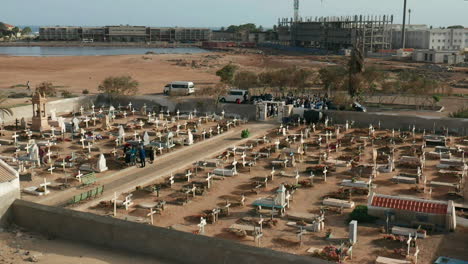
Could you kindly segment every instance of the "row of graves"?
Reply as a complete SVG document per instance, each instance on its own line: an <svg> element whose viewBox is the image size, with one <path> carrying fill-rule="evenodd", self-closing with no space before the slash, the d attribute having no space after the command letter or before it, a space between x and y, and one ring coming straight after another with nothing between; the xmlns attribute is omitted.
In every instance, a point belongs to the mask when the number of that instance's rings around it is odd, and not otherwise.
<svg viewBox="0 0 468 264"><path fill-rule="evenodd" d="M443 200L453 199L453 195L445 191L451 187L456 195L460 195L466 168L463 154L467 149L466 139L439 135L429 135L424 131L418 134L413 126L406 131L380 129L380 124L364 129L353 128L352 121L345 124L332 124L332 120L327 119L324 124L307 124L302 120L283 125L260 138L252 139L244 145L232 147L210 159L200 161L148 186L137 186L132 192L116 195L112 201L104 201L88 210L96 213L202 235L224 238L255 246L270 248L296 254L313 256L337 262L350 261L354 262L367 261L382 263L406 263L417 262L421 243L430 239L429 235L450 228L451 223L432 221L435 208L445 208L443 219L450 219L448 202L427 200L436 197ZM368 204L369 211L364 210L376 223L363 223L359 228L363 235L358 239L359 220L350 221L350 213ZM384 207L388 213L398 203L391 200L404 195L410 196L401 204L407 205L402 215L398 210L393 214L378 215ZM440 183L451 183L452 179L457 188ZM374 256L368 252L380 252ZM377 197L376 192L383 194Z"/></svg>
<svg viewBox="0 0 468 264"><path fill-rule="evenodd" d="M224 114L200 114L197 110L187 113L161 111L157 113L145 105L138 110L130 103L124 106L80 106L79 111L59 116L55 110L46 110L46 97L36 92L33 97L33 116L30 123L25 118L17 119L13 125L1 128L1 135L0 158L19 171L23 198L29 200L36 200L35 196L53 195L69 188L83 189L82 193L73 197L69 203L75 203L92 198L103 193L103 180L115 172L132 165L139 160L138 154L129 164L128 155L124 150L143 147L146 151L146 158L151 159L224 133L234 126L241 125L245 121L234 118L225 118Z"/></svg>

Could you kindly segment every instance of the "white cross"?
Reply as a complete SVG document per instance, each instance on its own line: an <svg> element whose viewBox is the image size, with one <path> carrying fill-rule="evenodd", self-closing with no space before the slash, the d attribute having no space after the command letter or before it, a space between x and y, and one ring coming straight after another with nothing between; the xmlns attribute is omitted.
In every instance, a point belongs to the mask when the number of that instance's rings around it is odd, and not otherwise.
<svg viewBox="0 0 468 264"><path fill-rule="evenodd" d="M132 103L130 101L128 105L130 112L132 109Z"/></svg>
<svg viewBox="0 0 468 264"><path fill-rule="evenodd" d="M117 152L116 148L113 148L112 152L111 152L115 157Z"/></svg>
<svg viewBox="0 0 468 264"><path fill-rule="evenodd" d="M15 145L17 142L17 137L18 137L20 136L15 133L17 132L14 132L14 135L12 137L14 140Z"/></svg>
<svg viewBox="0 0 468 264"><path fill-rule="evenodd" d="M55 167L54 168L51 162L49 169L47 170L50 171L50 174L53 174L53 169L54 171Z"/></svg>
<svg viewBox="0 0 468 264"><path fill-rule="evenodd" d="M132 114L133 115L134 115L136 111L137 110L133 109L131 110Z"/></svg>
<svg viewBox="0 0 468 264"><path fill-rule="evenodd" d="M133 194L128 194L130 195L126 196L124 203L123 201L123 205L124 205L126 210L128 211L129 207L133 205L133 203L131 199L131 196L132 198Z"/></svg>
<svg viewBox="0 0 468 264"><path fill-rule="evenodd" d="M155 224L154 223L153 218L153 215L158 211L153 211L153 208L150 208L150 212L146 215L150 217L151 225Z"/></svg>
<svg viewBox="0 0 468 264"><path fill-rule="evenodd" d="M91 153L91 149L92 145L91 142L88 142L87 148L88 146L88 152Z"/></svg>
<svg viewBox="0 0 468 264"><path fill-rule="evenodd" d="M187 170L187 174L186 172L185 177L186 177L188 182L190 182L190 178L192 174L193 173L189 170Z"/></svg>
<svg viewBox="0 0 468 264"><path fill-rule="evenodd" d="M64 172L65 170L66 164L65 159L64 157L63 160L61 164L63 169Z"/></svg>
<svg viewBox="0 0 468 264"><path fill-rule="evenodd" d="M81 170L78 170L78 174L74 177L77 178L80 183L82 182L81 177L84 175L79 171Z"/></svg>
<svg viewBox="0 0 468 264"><path fill-rule="evenodd" d="M126 118L127 114L127 112L125 110L123 113L124 118Z"/></svg>
<svg viewBox="0 0 468 264"><path fill-rule="evenodd" d="M133 135L134 135L134 140L137 141L138 132L137 134L136 130Z"/></svg>
<svg viewBox="0 0 468 264"><path fill-rule="evenodd" d="M85 139L82 135L80 141L82 143L82 147L84 150L85 146L84 144L85 140Z"/></svg>
<svg viewBox="0 0 468 264"><path fill-rule="evenodd" d="M84 108L82 107L84 106L80 106L80 114L83 115Z"/></svg>
<svg viewBox="0 0 468 264"><path fill-rule="evenodd" d="M207 181L207 185L208 189L211 188L211 180L213 176L212 174L208 173L206 180Z"/></svg>
<svg viewBox="0 0 468 264"><path fill-rule="evenodd" d="M114 217L116 216L117 212L117 194L118 193L114 192L114 199L112 200L114 204L114 208L113 213Z"/></svg>
<svg viewBox="0 0 468 264"><path fill-rule="evenodd" d="M48 194L47 186L51 184L49 181L48 183L45 177L44 179L44 183L40 184L41 187L44 187L44 193L45 195Z"/></svg>

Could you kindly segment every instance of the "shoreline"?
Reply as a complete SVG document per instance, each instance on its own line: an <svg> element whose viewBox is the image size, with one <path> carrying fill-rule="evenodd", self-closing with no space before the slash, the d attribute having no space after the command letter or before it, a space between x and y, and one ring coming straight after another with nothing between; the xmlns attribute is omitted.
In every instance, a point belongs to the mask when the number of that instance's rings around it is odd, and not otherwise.
<svg viewBox="0 0 468 264"><path fill-rule="evenodd" d="M72 42L61 41L53 42L32 41L30 42L0 42L0 47L112 47L135 48L201 48L201 43L167 43L163 42L159 43L122 43L112 42L114 43L106 42L101 42L85 43L76 41Z"/></svg>

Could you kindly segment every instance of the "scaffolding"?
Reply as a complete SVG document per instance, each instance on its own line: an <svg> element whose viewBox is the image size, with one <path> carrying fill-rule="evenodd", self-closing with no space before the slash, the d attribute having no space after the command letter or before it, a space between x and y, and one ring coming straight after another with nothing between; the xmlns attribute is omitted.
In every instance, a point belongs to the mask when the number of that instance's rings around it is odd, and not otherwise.
<svg viewBox="0 0 468 264"><path fill-rule="evenodd" d="M356 15L354 16L301 18L296 22L294 19L286 18L279 19L277 28L279 41L289 41L291 45L297 46L318 48L330 50L334 50L347 49L355 46L359 40L365 54L369 51L376 51L380 50L391 49L391 34L389 34L393 23L393 15L371 16Z"/></svg>

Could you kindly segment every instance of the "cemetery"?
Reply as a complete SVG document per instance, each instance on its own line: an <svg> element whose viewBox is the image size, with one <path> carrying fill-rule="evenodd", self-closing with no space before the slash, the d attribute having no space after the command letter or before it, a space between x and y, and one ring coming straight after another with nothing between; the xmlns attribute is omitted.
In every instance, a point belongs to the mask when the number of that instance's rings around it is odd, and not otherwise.
<svg viewBox="0 0 468 264"><path fill-rule="evenodd" d="M0 158L9 166L19 174L22 199L36 201L38 197L47 197L66 192L70 194L68 202L72 204L102 195L104 191L101 181L122 170L144 167L147 159L150 166L154 166L153 161L159 157L202 141L208 140L228 131L232 128L243 124L244 120L224 117L224 113L198 113L196 109L190 112L156 110L155 108L144 105L138 109L133 106L131 102L126 105L82 105L77 112L63 113L59 116L54 109L46 109L47 98L36 91L32 100L33 115L29 122L25 118L17 119L12 125L2 126L1 133Z"/></svg>
<svg viewBox="0 0 468 264"><path fill-rule="evenodd" d="M261 124L249 122L238 116L227 116L225 112L171 111L144 104L138 108L130 102L126 104L81 105L78 111L59 113L46 107L47 97L35 92L32 101L33 119L27 121L23 118L1 128L0 163L0 182L2 198L11 202L20 197L25 200L129 222L184 232L197 237L225 239L256 248L263 248L331 262L426 263L436 257L430 248L445 235L459 232L458 222L467 218L464 200L468 195L466 187L468 139L449 131L431 131L411 125L406 129L390 129L381 121L358 127L352 119L339 122L326 115L321 122L310 122L297 115L268 123L267 127L252 134L248 129ZM190 159L177 163L184 152L191 153L198 146L209 146L217 151L192 153ZM215 139L235 133L234 138L226 138L220 146ZM2 214L8 209L0 208Z"/></svg>
<svg viewBox="0 0 468 264"><path fill-rule="evenodd" d="M465 158L468 148L466 138L447 133L441 134L411 126L406 130L382 129L380 122L364 128L354 127L352 120L341 124L327 118L321 123L308 123L301 118L282 124L259 137L251 138L243 144L229 147L208 159L200 160L145 185L137 185L121 193L114 193L112 199L91 200L78 207L72 203L68 208L129 221L162 227L198 235L232 240L243 244L336 262L357 263L364 261L371 263L427 263L435 257L430 245L446 234L457 231L457 219L465 218L463 200L467 193L465 177L468 169ZM166 146L172 145L170 140L159 140L155 148ZM429 155L429 153L442 151L448 155Z"/></svg>

